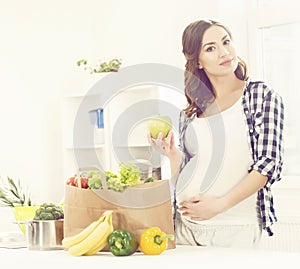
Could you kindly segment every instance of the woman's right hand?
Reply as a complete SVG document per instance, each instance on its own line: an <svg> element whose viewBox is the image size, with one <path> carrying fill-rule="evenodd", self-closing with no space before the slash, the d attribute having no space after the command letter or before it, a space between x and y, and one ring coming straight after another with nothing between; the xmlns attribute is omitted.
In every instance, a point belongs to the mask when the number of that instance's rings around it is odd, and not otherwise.
<svg viewBox="0 0 300 269"><path fill-rule="evenodd" d="M157 151L166 156L170 158L173 153L177 150L175 146L174 138L174 134L172 130L168 133L168 134L166 138L162 138L162 136L163 136L161 132L158 134L157 139L154 139L149 132L147 135L148 141L153 148Z"/></svg>

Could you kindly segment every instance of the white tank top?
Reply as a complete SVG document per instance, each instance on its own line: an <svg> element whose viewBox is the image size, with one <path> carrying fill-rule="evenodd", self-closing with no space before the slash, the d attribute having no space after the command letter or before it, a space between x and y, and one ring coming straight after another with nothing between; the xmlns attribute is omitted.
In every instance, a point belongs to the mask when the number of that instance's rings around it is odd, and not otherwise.
<svg viewBox="0 0 300 269"><path fill-rule="evenodd" d="M193 157L183 170L178 180L177 191L177 199L178 203L188 199L200 193L205 193L217 196L222 196L229 191L248 174L248 168L253 162L249 146L247 135L247 128L243 113L242 97L236 103L216 116L212 116L208 118L195 118L187 128L186 132L185 141L186 147ZM205 224L250 224L257 223L256 198L256 193L225 212L205 221L193 221L193 222ZM201 183L204 188L200 191ZM205 175L208 180L204 181ZM216 120L215 122L209 120Z"/></svg>

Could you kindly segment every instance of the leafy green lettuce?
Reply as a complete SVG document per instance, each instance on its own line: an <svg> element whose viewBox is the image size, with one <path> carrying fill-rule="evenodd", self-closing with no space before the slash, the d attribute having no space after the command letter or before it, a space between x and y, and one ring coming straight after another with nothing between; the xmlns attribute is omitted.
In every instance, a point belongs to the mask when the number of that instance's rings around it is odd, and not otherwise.
<svg viewBox="0 0 300 269"><path fill-rule="evenodd" d="M120 176L120 180L123 185L128 186L133 186L138 184L141 182L140 179L140 171L138 167L135 164L131 163L120 162L119 164L120 172L119 170Z"/></svg>

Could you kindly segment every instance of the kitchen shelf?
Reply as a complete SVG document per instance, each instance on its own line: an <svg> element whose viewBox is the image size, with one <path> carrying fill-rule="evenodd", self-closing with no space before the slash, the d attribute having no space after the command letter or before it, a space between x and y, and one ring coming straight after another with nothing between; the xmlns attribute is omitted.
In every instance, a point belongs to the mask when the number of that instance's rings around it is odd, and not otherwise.
<svg viewBox="0 0 300 269"><path fill-rule="evenodd" d="M129 148L128 162L136 158L143 159L147 159L151 158L149 151L150 146L147 142L145 125L137 123L137 126L134 126L129 130L133 132L129 134L130 138L127 145L121 140L119 144L115 140L116 146L112 144L113 132L116 132L119 117L124 115L129 107L139 102L151 99L159 99L159 87L151 85L140 85L125 89L119 92L103 107L103 119L104 123L103 134L103 143L99 141L90 146L91 141L85 141L85 137L82 137L79 146L73 146L73 140L74 122L80 118L82 121L82 126L88 130L92 127L88 113L90 110L94 110L101 106L101 95L91 94L83 88L71 90L63 94L62 99L62 103L63 119L62 124L64 147L63 146L64 156L64 177L67 178L75 172L82 165L96 165L95 161L99 162L105 169L113 171L118 168L119 161L118 157L118 153L123 154ZM77 115L82 101L86 97L90 98L84 110L82 115ZM159 101L156 106L151 107L151 113L155 114L159 114ZM78 156L81 156L80 164L77 163ZM74 150L78 150L76 158ZM94 151L99 159L95 159ZM88 83L91 85L95 83Z"/></svg>

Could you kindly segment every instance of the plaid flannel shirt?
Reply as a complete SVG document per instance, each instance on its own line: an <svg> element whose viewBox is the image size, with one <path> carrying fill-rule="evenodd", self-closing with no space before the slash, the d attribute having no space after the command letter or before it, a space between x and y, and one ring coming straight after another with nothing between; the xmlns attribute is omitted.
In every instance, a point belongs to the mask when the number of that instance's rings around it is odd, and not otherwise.
<svg viewBox="0 0 300 269"><path fill-rule="evenodd" d="M281 176L283 161L283 132L284 110L282 99L277 93L263 82L253 82L248 79L246 85L242 98L242 102L245 118L248 128L248 133L247 135L253 159L253 164L249 167L248 172L254 169L260 173L267 176L268 180L265 186L257 192L257 201L258 211L262 228L267 231L269 235L273 235L270 226L278 220L275 213L271 188L273 183L280 180ZM196 115L195 114L188 118L181 111L180 115L179 126L180 135L179 139L180 143L180 147L184 154L180 169L182 170L191 157L185 146L185 132L187 127ZM176 197L175 199L175 207L176 205Z"/></svg>

